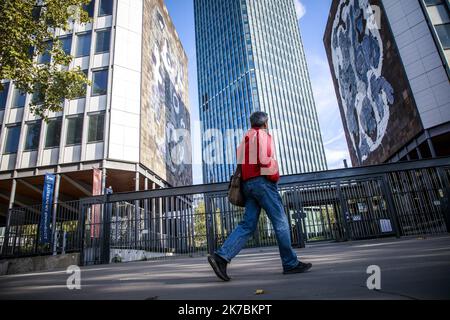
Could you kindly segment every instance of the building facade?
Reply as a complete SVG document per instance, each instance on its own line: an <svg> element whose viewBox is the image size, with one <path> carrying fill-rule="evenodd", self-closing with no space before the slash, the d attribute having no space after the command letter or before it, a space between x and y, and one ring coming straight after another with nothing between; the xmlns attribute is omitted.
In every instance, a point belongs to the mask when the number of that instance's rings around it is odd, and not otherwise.
<svg viewBox="0 0 450 320"><path fill-rule="evenodd" d="M337 0L332 3L328 22L324 37L324 42L327 52L353 165L358 166L450 155L450 91L448 58L450 26L448 1L432 0Z"/></svg>
<svg viewBox="0 0 450 320"><path fill-rule="evenodd" d="M450 3L448 0L421 0L420 3L422 7L425 14L425 17L430 28L439 52L443 61L443 62L447 69L447 73L450 78L450 17L449 13Z"/></svg>
<svg viewBox="0 0 450 320"><path fill-rule="evenodd" d="M195 15L200 114L203 138L203 177L205 183L228 181L234 172L236 161L235 151L242 138L243 132L249 128L249 117L253 111L266 111L270 117L270 127L275 136L280 171L283 175L323 170L327 169L324 149L297 18L293 0L194 0Z"/></svg>
<svg viewBox="0 0 450 320"><path fill-rule="evenodd" d="M3 224L7 207L22 206L40 203L45 173L57 174L55 201L67 201L94 195L95 168L101 170L101 192L111 185L114 192L123 192L192 184L190 139L185 139L181 145L177 136L177 129L190 129L190 117L188 92L187 57L165 6L163 0L93 0L87 8L92 19L91 23L80 25L74 24L69 32L56 31L67 53L73 56L72 66L80 66L92 82L92 86L86 88L86 94L76 100L66 101L62 112L49 114L49 123L44 122L32 114L28 107L32 95L24 95L14 88L14 83L4 79L5 88L0 94L0 119L1 127L0 152L0 210ZM37 57L37 63L43 63L52 57Z"/></svg>

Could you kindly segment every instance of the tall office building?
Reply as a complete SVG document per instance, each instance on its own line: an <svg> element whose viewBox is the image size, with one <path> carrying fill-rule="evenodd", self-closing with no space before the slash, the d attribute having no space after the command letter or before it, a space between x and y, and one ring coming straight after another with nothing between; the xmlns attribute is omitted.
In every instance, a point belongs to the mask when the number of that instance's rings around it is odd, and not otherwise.
<svg viewBox="0 0 450 320"><path fill-rule="evenodd" d="M449 67L450 47L450 21L448 0L339 0L332 3L324 40L337 94L353 164L358 166L450 155L450 71Z"/></svg>
<svg viewBox="0 0 450 320"><path fill-rule="evenodd" d="M236 161L235 151L242 138L242 132L230 133L230 129L248 130L249 126L249 117L253 111L266 111L270 117L270 126L276 133L277 156L281 173L285 175L306 172L326 170L327 166L311 85L293 0L194 0L200 109L200 119L202 123L203 143L204 181L208 183L228 181L234 170ZM223 138L218 133L210 130L219 130Z"/></svg>
<svg viewBox="0 0 450 320"><path fill-rule="evenodd" d="M69 32L57 31L67 52L74 56L72 66L80 66L87 74L93 85L86 89L86 94L76 100L64 102L64 111L49 114L50 121L46 123L31 114L28 107L31 97L16 90L13 83L4 79L4 89L0 94L0 225L5 224L5 215L8 207L40 204L45 173L57 174L55 201L69 201L92 195L96 189L112 186L114 192L122 192L192 184L190 149L185 140L180 145L175 129L190 129L188 86L187 57L165 6L163 0L93 0L88 8L93 23L72 26ZM45 63L51 56L37 57L37 63ZM97 168L103 171L99 178Z"/></svg>

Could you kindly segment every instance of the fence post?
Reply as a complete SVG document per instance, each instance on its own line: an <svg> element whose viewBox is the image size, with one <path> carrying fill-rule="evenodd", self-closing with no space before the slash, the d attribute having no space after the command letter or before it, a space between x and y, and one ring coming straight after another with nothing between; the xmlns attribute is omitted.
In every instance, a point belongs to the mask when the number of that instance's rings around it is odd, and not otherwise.
<svg viewBox="0 0 450 320"><path fill-rule="evenodd" d="M140 250L140 227L139 227L141 219L140 205L140 201L135 199L134 204L134 217L135 221L134 226L134 249L136 250ZM135 180L135 192L139 192L140 188L140 177L138 165L136 165Z"/></svg>
<svg viewBox="0 0 450 320"><path fill-rule="evenodd" d="M67 233L68 232L64 231L63 234L62 252L62 255L64 255L66 251L66 243L67 245L66 241Z"/></svg>
<svg viewBox="0 0 450 320"><path fill-rule="evenodd" d="M57 247L59 235L59 232L60 234L59 230L55 230L54 232L53 230L53 240L52 251L52 255L55 256L57 255Z"/></svg>
<svg viewBox="0 0 450 320"><path fill-rule="evenodd" d="M8 209L7 223L6 225L4 241L3 243L1 255L4 256L8 255L7 254L7 250L9 243L9 239L10 229L11 219L12 209Z"/></svg>
<svg viewBox="0 0 450 320"><path fill-rule="evenodd" d="M392 218L394 230L397 238L399 238L402 236L402 232L398 215L393 198L393 195L392 190L390 186L389 181L387 174L384 174L382 178L382 188L383 192L385 195L388 208L388 209L390 213L390 217Z"/></svg>
<svg viewBox="0 0 450 320"><path fill-rule="evenodd" d="M52 207L53 211L52 216L52 244L53 242L52 249L52 253L53 255L57 255L57 244L58 240L57 223L58 206L59 198L59 194L60 182L61 178L60 174L56 174L56 178L54 190L54 194Z"/></svg>
<svg viewBox="0 0 450 320"><path fill-rule="evenodd" d="M298 244L300 248L304 248L306 247L305 242L303 226L302 222L304 217L303 216L303 205L301 197L300 190L295 191L297 192L293 192L293 197L295 202L294 209L295 212L294 217L296 229L297 236L298 240Z"/></svg>
<svg viewBox="0 0 450 320"><path fill-rule="evenodd" d="M303 211L302 209L301 209L297 211L294 216L295 219L296 229L298 240L299 243L298 244L300 248L305 248L306 246L304 234L303 225L302 220L303 222L303 215L302 217Z"/></svg>
<svg viewBox="0 0 450 320"><path fill-rule="evenodd" d="M103 232L102 242L102 246L101 263L104 264L109 264L110 262L110 247L111 227L112 207L110 201L110 193L106 193L106 203L104 203L103 208L103 227L102 234Z"/></svg>
<svg viewBox="0 0 450 320"><path fill-rule="evenodd" d="M304 209L303 200L300 191L299 192L299 208L297 220L297 231L299 236L299 240L301 245L301 249L306 247L306 242L308 241L308 237L305 218L306 220L306 214Z"/></svg>
<svg viewBox="0 0 450 320"><path fill-rule="evenodd" d="M37 226L37 230L36 235L34 246L34 253L37 254L39 250L40 240L40 230L41 226L40 221L40 216L38 216ZM42 211L41 209L41 213L42 215Z"/></svg>
<svg viewBox="0 0 450 320"><path fill-rule="evenodd" d="M341 208L342 214L340 215L340 219L343 226L344 240L348 242L351 238L350 237L350 231L347 216L349 214L347 202L345 200L342 193L341 187L341 183L339 180L337 183L337 188L338 196Z"/></svg>
<svg viewBox="0 0 450 320"><path fill-rule="evenodd" d="M450 183L444 168L437 168L437 172L442 185L443 193L443 199L441 202L441 207L443 215L447 230L448 233L450 233Z"/></svg>
<svg viewBox="0 0 450 320"><path fill-rule="evenodd" d="M211 256L214 253L215 249L215 235L213 221L211 203L211 201L208 195L205 195L205 216L206 226L207 244L208 252Z"/></svg>
<svg viewBox="0 0 450 320"><path fill-rule="evenodd" d="M142 202L144 202L144 230L146 230L146 234L145 232L143 236L144 242L144 250L149 250L149 246L150 226L150 220L149 215L150 217L149 206L149 201L150 200L146 199ZM144 178L144 188L146 192L149 188L148 183L148 178Z"/></svg>
<svg viewBox="0 0 450 320"><path fill-rule="evenodd" d="M5 230L5 240L4 244L5 251L9 244L10 233L11 223L11 219L14 206L15 196L16 194L17 182L16 178L12 180L11 192L8 207L8 215L7 226L7 230ZM14 238L12 253L13 255L15 249L14 247L15 243L15 239ZM5 253L7 253L6 250ZM17 234L17 229L16 232Z"/></svg>
<svg viewBox="0 0 450 320"><path fill-rule="evenodd" d="M81 239L80 244L81 242L80 253L80 265L83 266L85 265L85 256L84 258L85 252L85 224L86 218L85 220L86 212L86 206L82 201L80 204L80 229L81 233L80 235Z"/></svg>

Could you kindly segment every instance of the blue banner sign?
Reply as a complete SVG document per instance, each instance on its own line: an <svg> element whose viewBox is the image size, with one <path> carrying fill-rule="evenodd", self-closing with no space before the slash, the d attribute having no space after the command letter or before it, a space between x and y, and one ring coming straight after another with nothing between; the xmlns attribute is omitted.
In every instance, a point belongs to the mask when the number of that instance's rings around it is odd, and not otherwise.
<svg viewBox="0 0 450 320"><path fill-rule="evenodd" d="M51 242L51 234L50 225L52 216L53 198L54 188L55 184L56 176L52 174L46 174L45 179L43 192L42 203L42 208L40 220L39 233L39 244L47 244Z"/></svg>

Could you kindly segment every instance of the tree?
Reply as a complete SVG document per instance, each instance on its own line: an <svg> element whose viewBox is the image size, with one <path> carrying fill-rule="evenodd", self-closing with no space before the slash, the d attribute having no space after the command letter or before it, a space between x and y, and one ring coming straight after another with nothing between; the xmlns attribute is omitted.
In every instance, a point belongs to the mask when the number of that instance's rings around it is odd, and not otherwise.
<svg viewBox="0 0 450 320"><path fill-rule="evenodd" d="M194 237L195 247L206 247L207 242L206 241L206 232L207 234L206 226L206 212L205 203L204 201L200 201L197 208L195 208L194 213Z"/></svg>
<svg viewBox="0 0 450 320"><path fill-rule="evenodd" d="M49 111L57 112L62 110L62 100L67 99L75 99L83 94L90 83L79 67L71 69L68 67L73 58L66 54L63 49L60 41L53 32L58 29L68 31L74 23L87 23L90 19L85 9L91 0L0 0L0 79L9 79L15 83L15 87L24 93L34 94L30 106L31 112L46 120ZM39 56L53 57L47 60L44 64L38 64L35 59ZM0 82L0 90L4 89Z"/></svg>

